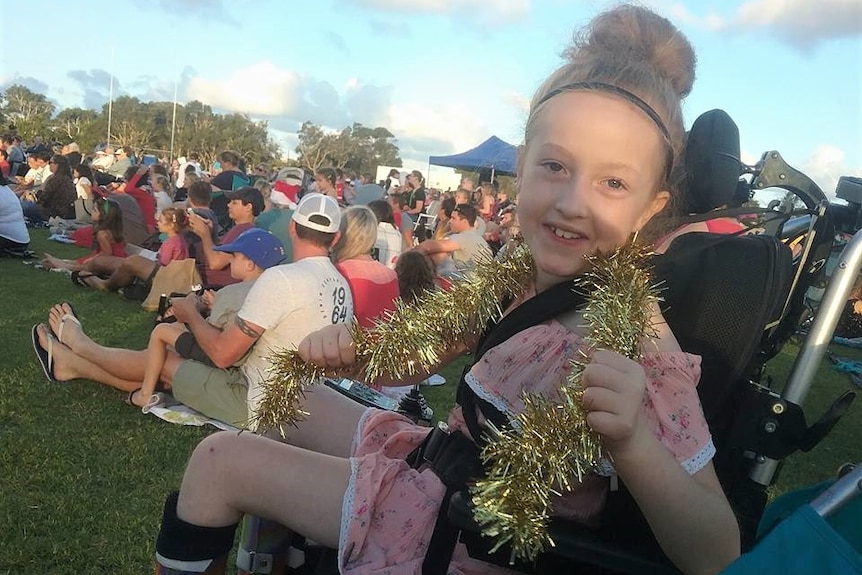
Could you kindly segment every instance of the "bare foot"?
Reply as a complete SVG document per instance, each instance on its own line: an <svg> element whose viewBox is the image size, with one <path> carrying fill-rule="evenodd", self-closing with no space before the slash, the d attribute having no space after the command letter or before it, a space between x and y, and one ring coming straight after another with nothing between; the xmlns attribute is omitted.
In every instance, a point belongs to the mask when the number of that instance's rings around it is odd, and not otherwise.
<svg viewBox="0 0 862 575"><path fill-rule="evenodd" d="M53 339L52 350L53 364L53 374L56 380L61 381L68 381L79 378L78 373L74 370L73 365L76 357L73 351L56 339L45 324L39 324L37 328L37 333L40 345L45 349L48 349L49 338Z"/></svg>
<svg viewBox="0 0 862 575"><path fill-rule="evenodd" d="M133 391L129 397L132 404L137 407L143 408L147 403L149 398L144 398L141 389L136 389L138 390Z"/></svg>
<svg viewBox="0 0 862 575"><path fill-rule="evenodd" d="M88 276L81 276L80 278L84 283L93 288L103 292L108 292L112 291L108 285L108 280L104 280L100 278L95 275L90 275Z"/></svg>
<svg viewBox="0 0 862 575"><path fill-rule="evenodd" d="M69 304L64 302L53 306L49 312L48 322L53 335L72 351L78 349L83 339L87 337L84 333L81 324L66 316L70 316L75 317L74 312Z"/></svg>
<svg viewBox="0 0 862 575"><path fill-rule="evenodd" d="M57 267L57 258L48 253L44 253L41 262L42 267L46 270L49 270Z"/></svg>

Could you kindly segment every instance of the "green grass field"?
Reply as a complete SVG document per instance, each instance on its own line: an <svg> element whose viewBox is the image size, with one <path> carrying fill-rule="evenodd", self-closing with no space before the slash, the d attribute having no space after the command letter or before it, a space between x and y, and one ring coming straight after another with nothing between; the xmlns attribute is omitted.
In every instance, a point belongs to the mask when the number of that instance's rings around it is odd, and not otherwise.
<svg viewBox="0 0 862 575"><path fill-rule="evenodd" d="M32 324L45 321L50 304L67 300L74 304L86 331L97 341L106 345L143 349L153 319L134 302L74 286L65 274L38 271L17 260L0 259L0 290L4 304L0 316L0 342L3 352L0 373L0 574L95 574L128 575L152 572L155 537L165 495L179 485L186 460L196 444L215 429L174 426L125 405L121 393L85 380L53 385L45 380L29 344ZM862 460L858 434L862 424L862 407L856 405L825 442L811 453L792 456L782 472L776 490L785 491L826 478L843 462ZM846 376L821 365L818 384L808 403L811 414L818 414L839 393L851 386ZM443 387L422 389L440 417L449 409L462 364L450 366L442 372L449 382ZM41 254L45 250L62 257L77 257L83 251L46 240L48 234L41 229L33 234L33 248ZM775 361L773 371L780 379L790 366L795 348L789 345ZM862 357L842 348L835 348L838 355Z"/></svg>

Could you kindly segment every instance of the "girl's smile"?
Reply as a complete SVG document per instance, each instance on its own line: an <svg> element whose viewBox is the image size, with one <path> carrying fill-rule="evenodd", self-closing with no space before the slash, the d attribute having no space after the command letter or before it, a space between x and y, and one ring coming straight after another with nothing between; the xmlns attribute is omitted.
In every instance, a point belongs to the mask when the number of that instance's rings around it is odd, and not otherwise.
<svg viewBox="0 0 862 575"><path fill-rule="evenodd" d="M608 251L625 242L633 231L639 230L652 216L663 208L670 195L665 191L657 192L661 162L665 151L662 137L651 120L634 106L614 96L592 91L576 91L555 96L540 110L519 161L521 180L521 198L519 214L523 234L533 253L537 268L537 288L541 290L583 272L584 257L599 250ZM554 116L555 122L545 121Z"/></svg>

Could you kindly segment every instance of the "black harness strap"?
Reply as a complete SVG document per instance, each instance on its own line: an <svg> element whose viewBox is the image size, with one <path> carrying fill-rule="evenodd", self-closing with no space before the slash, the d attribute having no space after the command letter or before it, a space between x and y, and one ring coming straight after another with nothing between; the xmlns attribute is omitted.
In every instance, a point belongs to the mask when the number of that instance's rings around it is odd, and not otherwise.
<svg viewBox="0 0 862 575"><path fill-rule="evenodd" d="M446 575L457 540L459 532L448 519L447 513L451 497L466 487L467 481L484 474L479 457L479 445L484 442L484 436L478 421L477 408L486 419L501 429L509 426L508 417L487 401L478 397L466 383L466 376L472 366L482 358L486 352L524 330L582 306L586 301L586 294L576 288L572 280L557 285L529 299L499 321L491 324L481 338L474 354L472 364L465 369L459 382L456 401L462 408L464 419L473 441L458 432L449 434L446 452L456 452L455 456L444 454L440 457L435 456L428 462L447 487L426 553L422 568L423 575ZM415 466L423 461L420 453L411 454L411 464ZM422 445L428 445L435 436L433 431Z"/></svg>
<svg viewBox="0 0 862 575"><path fill-rule="evenodd" d="M508 417L487 401L477 396L466 382L466 376L472 367L483 357L486 352L528 328L545 322L566 312L577 309L586 303L587 295L581 288L576 287L573 280L556 285L528 300L497 322L491 324L479 341L474 357L473 363L464 370L457 389L456 400L461 407L466 424L474 441L479 445L484 445L483 433L478 421L477 407L486 419L501 429L509 426Z"/></svg>

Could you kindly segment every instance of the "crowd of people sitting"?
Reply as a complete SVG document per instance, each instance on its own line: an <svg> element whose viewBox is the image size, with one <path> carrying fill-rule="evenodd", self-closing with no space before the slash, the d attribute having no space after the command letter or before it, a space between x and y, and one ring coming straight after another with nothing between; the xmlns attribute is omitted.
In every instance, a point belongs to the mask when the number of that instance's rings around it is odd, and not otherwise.
<svg viewBox="0 0 862 575"><path fill-rule="evenodd" d="M685 138L681 102L692 88L696 57L686 38L668 21L645 8L624 4L598 16L566 52L566 60L543 82L530 103L519 164L516 199L491 182L464 180L452 194L428 189L421 172L393 172L382 182L324 167L311 174L297 168L246 167L240 154L224 150L206 170L193 152L175 164L143 166L133 150L104 148L85 158L76 148L23 152L19 141L3 138L11 185L0 186L0 247L9 251L28 249L27 224L49 226L53 235L92 250L77 261L42 255L40 267L66 271L81 288L148 295L173 267L192 268L201 287L169 298L144 350L110 348L89 336L72 304L52 306L46 323L32 327L33 348L50 381L87 379L125 391L130 405L144 406L155 389L169 388L177 400L216 420L252 428L274 349L295 349L305 363L359 373L349 321L366 326L385 319L398 297L411 302L426 290L443 289L481 262L509 249L516 234L531 251L534 275L524 293L503 305L509 321L489 322L482 348L471 331L449 341L435 364L401 382L384 373L373 384L415 383L472 350L440 450L465 464L445 468L427 441L441 436L392 411L368 409L321 385L305 396L301 407L309 415L274 441L266 432L211 434L192 454L179 491L167 497L156 545L157 574L223 573L242 516L258 516L335 549L340 573L419 573L427 564L443 573L503 573L456 546L457 532L442 520L452 493L476 477L485 420L515 421L529 393L556 402L574 362L588 361L581 375L586 422L601 439L606 457L599 468L554 501L554 514L592 526L617 516L604 514L608 495L624 484L669 560L685 573L717 573L740 554L740 532L711 461L716 450L697 394L700 359L683 352L657 306L649 310L654 329L637 361L607 349L594 349L580 309L535 317L589 269L588 255L613 250L638 233L652 239L654 223L681 198ZM505 323L522 325L502 338Z"/></svg>
<svg viewBox="0 0 862 575"><path fill-rule="evenodd" d="M446 289L452 281L502 249L517 232L516 205L490 181L476 186L469 176L454 193L427 189L422 173L414 171L403 177L395 170L386 181L374 185L371 178L323 166L312 174L293 166L276 170L262 163L247 173L241 154L224 150L205 170L195 152L172 163L142 164L130 148L98 148L86 158L74 143L52 151L38 144L8 168L13 177L0 187L0 234L4 247L26 252L29 241L28 227L50 227L51 238L85 247L90 252L76 259L62 259L46 252L37 259L39 268L67 272L75 285L107 292L121 291L129 299L152 298L153 284L187 262L194 267L199 288L185 297L173 297L169 308L160 310L147 350L121 350L102 347L88 338L70 305L55 305L48 324L33 329L33 343L49 380L88 379L126 391L128 403L143 408L156 390L172 389L174 398L215 419L243 427L253 412L270 349L296 345L309 333L327 324L355 321L368 328L394 308L397 297L413 301L425 290ZM12 137L4 146L7 157L19 158L20 143Z"/></svg>

